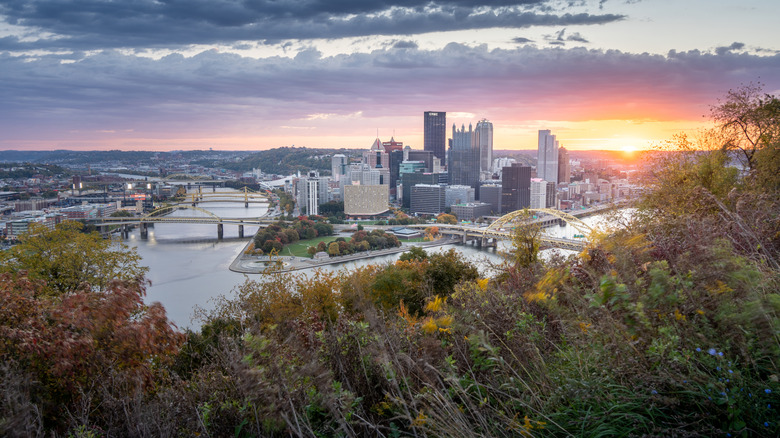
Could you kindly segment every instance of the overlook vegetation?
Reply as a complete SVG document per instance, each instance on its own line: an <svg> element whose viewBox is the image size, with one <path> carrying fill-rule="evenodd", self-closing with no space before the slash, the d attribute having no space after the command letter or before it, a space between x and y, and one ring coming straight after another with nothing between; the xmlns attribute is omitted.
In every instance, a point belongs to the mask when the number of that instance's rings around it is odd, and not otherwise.
<svg viewBox="0 0 780 438"><path fill-rule="evenodd" d="M592 236L588 249L569 257L538 257L537 228L515 227L515 250L490 278L453 251L433 255L416 248L396 262L337 272L314 271L307 276L276 273L246 283L218 301L214 311L200 311L203 324L198 332L179 333L167 320L159 305L143 306L144 279L140 276L107 282L60 268L68 263L44 262L20 250L5 260L15 264L0 275L0 386L0 431L8 436L414 436L418 437L535 436L780 436L780 361L780 189L776 177L779 141L776 98L743 88L734 92L716 111L747 93L746 104L698 138L674 138L667 146L676 152L648 155L647 193L632 216ZM726 121L735 119L765 124L755 142L743 143ZM737 168L730 164L750 143L756 150ZM73 252L45 252L44 260L71 259ZM49 232L40 231L39 242L57 246ZM78 266L102 266L97 256Z"/></svg>

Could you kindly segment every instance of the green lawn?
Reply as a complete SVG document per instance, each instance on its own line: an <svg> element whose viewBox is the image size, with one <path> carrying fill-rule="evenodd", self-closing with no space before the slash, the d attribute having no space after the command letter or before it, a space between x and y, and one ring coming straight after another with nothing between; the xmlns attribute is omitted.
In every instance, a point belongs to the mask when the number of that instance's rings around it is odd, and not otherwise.
<svg viewBox="0 0 780 438"><path fill-rule="evenodd" d="M344 237L335 235L333 236L317 237L317 238L305 240L301 240L293 244L288 245L283 248L280 255L285 256L289 256L306 257L311 258L307 251L309 246L316 246L321 241L328 243L334 241L339 237Z"/></svg>

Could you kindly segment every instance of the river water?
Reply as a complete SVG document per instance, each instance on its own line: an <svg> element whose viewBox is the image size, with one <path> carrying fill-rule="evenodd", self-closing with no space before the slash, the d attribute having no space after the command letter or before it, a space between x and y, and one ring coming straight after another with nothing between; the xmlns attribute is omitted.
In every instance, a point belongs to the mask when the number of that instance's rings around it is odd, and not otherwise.
<svg viewBox="0 0 780 438"><path fill-rule="evenodd" d="M185 224L156 224L149 232L148 239L142 239L136 228L124 243L136 248L142 259L142 264L150 268L147 276L151 281L145 301L163 303L169 318L181 328L198 328L201 322L192 319L195 306L205 309L214 308L213 299L221 295L230 295L234 288L243 283L246 278L259 279L261 275L248 275L231 272L229 267L255 233L257 227L245 227L245 239L238 239L238 227L234 225L224 225L224 240L217 241L217 225ZM246 209L242 203L227 203L206 203L198 206L224 218L257 217L267 213L267 204L252 204ZM495 249L479 249L470 245L444 245L427 251L442 251L455 248L487 274L491 263L500 263L501 257ZM384 263L395 261L401 254L397 253L373 258L325 266L324 270L350 269L372 263ZM547 232L558 237L571 237L577 232L567 227L551 227ZM193 210L178 210L176 216L201 216L205 213ZM587 223L596 224L600 218L586 218ZM229 191L218 187L217 191ZM305 275L306 271L297 271Z"/></svg>

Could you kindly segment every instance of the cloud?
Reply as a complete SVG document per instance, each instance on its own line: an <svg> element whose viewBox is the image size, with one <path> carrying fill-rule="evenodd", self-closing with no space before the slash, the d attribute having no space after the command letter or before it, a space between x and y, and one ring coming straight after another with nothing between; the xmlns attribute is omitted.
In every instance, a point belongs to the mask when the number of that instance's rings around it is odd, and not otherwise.
<svg viewBox="0 0 780 438"><path fill-rule="evenodd" d="M418 48L418 44L414 41L397 41L391 46L395 49L416 49Z"/></svg>
<svg viewBox="0 0 780 438"><path fill-rule="evenodd" d="M0 127L5 144L30 138L64 138L71 131L113 130L144 138L162 138L169 135L207 136L222 132L259 136L283 126L317 126L319 130L338 129L342 136L345 132L374 132L376 118L418 118L427 107L455 110L509 120L698 119L709 111L707 106L727 90L760 77L768 90L780 89L780 55L759 56L742 53L670 52L667 56L584 49L539 48L529 45L507 50L451 44L440 50L392 49L327 57L312 49L293 58L277 57L258 59L208 50L190 58L175 53L157 60L106 50L68 64L52 57L27 58L0 53Z"/></svg>
<svg viewBox="0 0 780 438"><path fill-rule="evenodd" d="M548 34L543 36L546 41L548 41L548 44L556 46L565 46L567 42L571 41L575 42L586 43L590 42L578 32L575 32L570 35L566 36L566 28L565 28L553 34Z"/></svg>
<svg viewBox="0 0 780 438"><path fill-rule="evenodd" d="M275 42L288 39L334 38L376 35L409 35L433 32L495 28L527 28L533 26L559 26L601 24L622 20L625 16L614 14L567 13L550 5L558 5L554 0L490 0L479 2L464 0L373 0L359 1L297 0L188 0L113 2L94 0L9 0L0 5L0 17L10 24L38 32L38 39L14 34L0 39L0 50L16 51L68 49L93 50L108 48L158 48L197 44L231 43L235 41Z"/></svg>
<svg viewBox="0 0 780 438"><path fill-rule="evenodd" d="M717 47L715 50L716 54L720 55L724 55L732 51L738 50L742 50L745 46L745 44L740 42L734 42L729 46Z"/></svg>
<svg viewBox="0 0 780 438"><path fill-rule="evenodd" d="M523 44L535 42L533 40L523 37L516 37L512 39L512 41L519 44Z"/></svg>

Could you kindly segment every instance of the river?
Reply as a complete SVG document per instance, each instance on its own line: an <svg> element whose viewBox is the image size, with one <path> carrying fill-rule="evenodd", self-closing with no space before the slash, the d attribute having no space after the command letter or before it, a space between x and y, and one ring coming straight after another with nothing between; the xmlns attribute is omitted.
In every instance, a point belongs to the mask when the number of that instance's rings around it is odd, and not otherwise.
<svg viewBox="0 0 780 438"><path fill-rule="evenodd" d="M213 298L223 295L230 295L232 290L245 281L246 275L229 271L229 266L256 232L256 227L245 227L245 239L238 239L238 226L224 225L224 240L218 242L216 225L182 224L156 224L149 232L148 239L141 239L137 228L124 243L136 248L142 259L142 264L150 268L147 276L151 281L145 301L163 303L169 318L181 328L198 328L201 322L192 319L195 305L205 309L214 308ZM221 217L257 217L266 213L267 205L251 203L249 208L245 208L243 203L207 203L199 206ZM486 272L490 262L500 262L501 258L495 249L482 250L470 245L445 245L428 251L443 251L453 247ZM401 254L390 255L326 266L321 269L330 270L347 269L371 263L384 263L396 260ZM560 237L573 235L575 231L566 226L547 229L549 233ZM192 210L180 210L177 215L203 215L203 213ZM590 224L595 224L601 219L594 217L584 220ZM258 278L258 275L249 275L248 278ZM299 271L301 275L306 275L305 271Z"/></svg>

